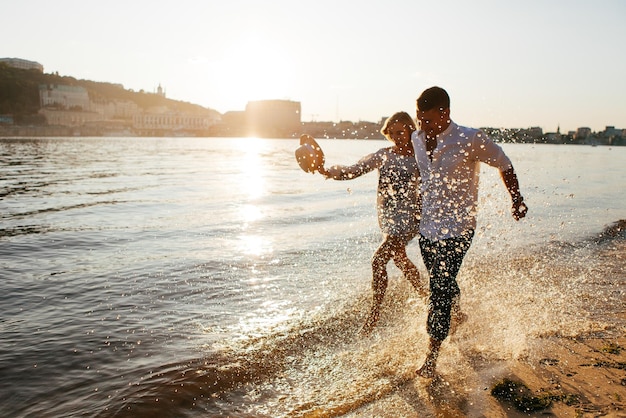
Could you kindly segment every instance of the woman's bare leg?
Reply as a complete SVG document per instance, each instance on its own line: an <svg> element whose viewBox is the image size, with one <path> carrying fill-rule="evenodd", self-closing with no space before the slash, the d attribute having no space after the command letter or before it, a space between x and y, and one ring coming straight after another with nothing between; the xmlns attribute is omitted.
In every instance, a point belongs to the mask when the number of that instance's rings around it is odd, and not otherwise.
<svg viewBox="0 0 626 418"><path fill-rule="evenodd" d="M406 245L407 241L405 239L398 237L390 237L389 240L390 244L390 248L394 263L403 273L404 277L408 280L417 292L422 298L427 298L428 296L427 286L422 281L417 268L413 262L411 261L406 252Z"/></svg>
<svg viewBox="0 0 626 418"><path fill-rule="evenodd" d="M428 292L425 285L422 281L417 268L413 262L408 258L405 245L399 242L393 248L393 256L394 264L403 272L404 276L411 284L419 295L423 298L428 298Z"/></svg>
<svg viewBox="0 0 626 418"><path fill-rule="evenodd" d="M372 274L373 272L372 284L373 298L370 313L361 332L364 334L369 334L376 324L380 316L380 310L384 297L388 283L388 274L386 269L386 265L393 255L391 242L386 236L383 241L374 254L372 260Z"/></svg>

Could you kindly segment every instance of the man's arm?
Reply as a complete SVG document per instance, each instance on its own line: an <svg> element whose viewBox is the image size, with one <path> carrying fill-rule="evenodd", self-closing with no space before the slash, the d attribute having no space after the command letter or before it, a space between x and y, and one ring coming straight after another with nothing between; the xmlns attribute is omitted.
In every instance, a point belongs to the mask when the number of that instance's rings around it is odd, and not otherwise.
<svg viewBox="0 0 626 418"><path fill-rule="evenodd" d="M515 172L512 166L510 169L501 172L501 175L506 187L510 194L512 199L512 214L515 219L518 220L525 217L527 213L528 209L526 205L523 201L523 198L520 192L518 179Z"/></svg>

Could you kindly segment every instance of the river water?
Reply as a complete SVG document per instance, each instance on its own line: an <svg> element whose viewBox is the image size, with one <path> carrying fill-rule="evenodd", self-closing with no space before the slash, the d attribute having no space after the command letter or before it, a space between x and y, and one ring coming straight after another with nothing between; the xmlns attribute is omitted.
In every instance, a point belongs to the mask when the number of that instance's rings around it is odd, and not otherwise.
<svg viewBox="0 0 626 418"><path fill-rule="evenodd" d="M126 416L201 417L214 416L359 416L359 410L395 384L412 378L428 347L425 329L426 307L392 264L388 265L391 279L379 327L369 338L357 335L370 306L370 257L381 240L375 213L376 172L344 183L301 172L293 157L298 140L238 138L0 138L0 417ZM529 211L528 217L516 223L510 215L508 196L495 169L483 167L477 234L459 275L463 305L470 318L457 335L443 345L439 371L451 379L462 379L467 393L474 393L468 378L477 357L485 361L520 358L534 349L534 341L543 335L581 335L588 332L623 333L626 326L613 314L625 311L626 147L508 144L502 145L513 161ZM320 140L328 164L349 164L389 143L385 141ZM416 241L407 252L425 275Z"/></svg>

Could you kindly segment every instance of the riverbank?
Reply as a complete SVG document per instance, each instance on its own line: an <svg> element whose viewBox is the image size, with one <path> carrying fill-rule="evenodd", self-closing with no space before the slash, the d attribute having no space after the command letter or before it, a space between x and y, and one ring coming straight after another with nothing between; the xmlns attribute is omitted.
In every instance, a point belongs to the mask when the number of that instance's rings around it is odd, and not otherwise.
<svg viewBox="0 0 626 418"><path fill-rule="evenodd" d="M588 335L569 338L553 336L544 338L540 342L543 348L542 355L517 362L511 366L511 380L516 379L525 384L535 397L552 397L551 406L546 410L559 417L626 417L626 339L625 335L626 327L622 325L621 330L617 329L612 332L592 333ZM626 323L626 313L621 313L622 324Z"/></svg>
<svg viewBox="0 0 626 418"><path fill-rule="evenodd" d="M368 417L421 417L425 416L448 417L466 417L513 418L545 416L587 418L596 417L626 417L626 312L621 312L617 319L619 325L601 332L596 331L574 337L553 335L540 338L531 354L523 358L496 363L484 359L476 352L463 354L464 359L473 365L473 372L464 376L453 376L443 373L430 380L408 377L399 380L394 388L389 388L377 399L344 416L349 418ZM506 386L505 396L499 395L494 391ZM330 413L326 416L343 416Z"/></svg>

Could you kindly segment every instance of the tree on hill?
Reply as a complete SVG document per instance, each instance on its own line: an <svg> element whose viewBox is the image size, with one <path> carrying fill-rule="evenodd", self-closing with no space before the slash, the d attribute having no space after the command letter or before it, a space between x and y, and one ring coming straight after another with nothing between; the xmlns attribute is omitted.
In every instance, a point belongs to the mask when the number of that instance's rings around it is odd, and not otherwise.
<svg viewBox="0 0 626 418"><path fill-rule="evenodd" d="M13 68L4 63L0 63L0 114L13 114L16 120L23 116L35 114L39 111L40 104L38 87L43 81L44 74L34 70L25 70Z"/></svg>

